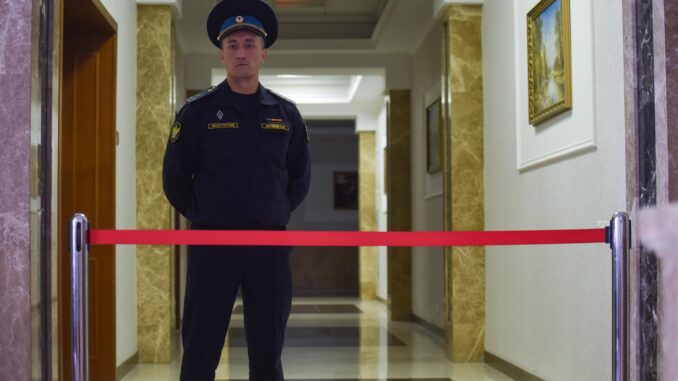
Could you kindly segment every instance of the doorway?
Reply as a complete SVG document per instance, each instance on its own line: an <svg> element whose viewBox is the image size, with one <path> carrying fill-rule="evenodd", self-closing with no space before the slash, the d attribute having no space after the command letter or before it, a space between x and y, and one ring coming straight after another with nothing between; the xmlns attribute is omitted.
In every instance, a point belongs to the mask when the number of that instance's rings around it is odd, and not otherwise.
<svg viewBox="0 0 678 381"><path fill-rule="evenodd" d="M70 270L67 236L70 217L76 212L85 213L94 227L104 229L115 229L115 153L116 139L115 120L117 47L116 42L116 24L98 0L63 0L62 63L58 178L59 182L58 215L58 233L61 238L58 257L59 307L59 377L64 380L71 379ZM91 247L88 260L89 274L89 377L94 380L107 381L115 379L115 247Z"/></svg>
<svg viewBox="0 0 678 381"><path fill-rule="evenodd" d="M288 226L289 230L333 230L356 231L359 226L358 201L358 139L355 133L356 123L354 119L307 119L306 121L312 146L311 183L307 197L293 214ZM357 247L296 247L291 256L291 263L293 275L293 296L320 297L358 297L360 293L359 251Z"/></svg>

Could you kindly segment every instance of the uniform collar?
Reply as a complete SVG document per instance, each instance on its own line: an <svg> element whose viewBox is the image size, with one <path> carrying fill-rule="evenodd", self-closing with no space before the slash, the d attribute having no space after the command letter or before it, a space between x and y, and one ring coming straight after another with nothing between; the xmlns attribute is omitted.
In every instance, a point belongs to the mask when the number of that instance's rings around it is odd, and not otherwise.
<svg viewBox="0 0 678 381"><path fill-rule="evenodd" d="M260 100L263 105L275 105L279 103L271 94L269 90L264 87L260 82L257 90L258 94ZM227 80L225 80L217 86L224 92L225 98L231 105L232 95L234 93L230 87ZM221 103L219 97L214 100L218 100Z"/></svg>
<svg viewBox="0 0 678 381"><path fill-rule="evenodd" d="M261 102L266 105L274 105L278 103L278 101L273 97L268 89L266 89L260 82L258 91Z"/></svg>

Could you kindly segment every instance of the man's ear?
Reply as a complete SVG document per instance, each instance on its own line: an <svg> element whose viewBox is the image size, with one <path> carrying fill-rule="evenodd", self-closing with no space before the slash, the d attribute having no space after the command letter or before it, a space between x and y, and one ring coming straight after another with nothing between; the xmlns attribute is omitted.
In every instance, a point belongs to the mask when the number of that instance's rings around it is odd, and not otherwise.
<svg viewBox="0 0 678 381"><path fill-rule="evenodd" d="M264 62L267 57L268 51L268 49L263 49L262 52L262 62Z"/></svg>

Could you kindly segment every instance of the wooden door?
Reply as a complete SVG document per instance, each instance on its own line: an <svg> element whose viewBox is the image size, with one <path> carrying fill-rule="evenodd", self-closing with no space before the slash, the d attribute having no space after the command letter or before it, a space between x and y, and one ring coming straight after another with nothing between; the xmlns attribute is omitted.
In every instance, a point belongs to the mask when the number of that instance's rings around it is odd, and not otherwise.
<svg viewBox="0 0 678 381"><path fill-rule="evenodd" d="M64 34L62 54L61 109L59 148L59 238L59 286L60 380L70 380L71 372L70 282L71 278L67 237L69 220L75 212L86 213L93 227L105 229L115 229L115 140L116 36L101 25L97 25L93 15L85 15L91 25L80 23L73 19L74 12L96 12L100 7L88 8L99 0L64 0ZM89 272L89 379L101 381L115 380L116 352L115 341L115 250L114 246L100 247L91 247L88 260Z"/></svg>

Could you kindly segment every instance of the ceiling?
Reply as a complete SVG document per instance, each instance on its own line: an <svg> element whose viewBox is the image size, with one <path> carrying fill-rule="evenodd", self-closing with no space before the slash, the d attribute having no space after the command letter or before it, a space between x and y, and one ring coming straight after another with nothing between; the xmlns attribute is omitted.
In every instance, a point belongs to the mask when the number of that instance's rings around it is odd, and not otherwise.
<svg viewBox="0 0 678 381"><path fill-rule="evenodd" d="M275 10L279 20L279 38L273 50L278 52L288 50L371 50L382 49L409 52L419 40L419 36L427 30L433 15L433 0L266 0ZM183 0L182 19L177 20L177 37L185 53L214 54L214 48L206 37L205 21L212 8L219 0Z"/></svg>
<svg viewBox="0 0 678 381"><path fill-rule="evenodd" d="M342 0L271 0L269 2L275 10L279 20L279 38L284 39L307 39L310 35L315 39L367 39L371 38L386 4L386 0L362 0L358 1Z"/></svg>
<svg viewBox="0 0 678 381"><path fill-rule="evenodd" d="M303 75L289 74L267 75L260 75L260 81L268 87L281 94L293 100L297 103L308 104L319 104L330 103L345 104L351 102L362 80L362 76L358 75ZM313 89L312 93L308 89Z"/></svg>

